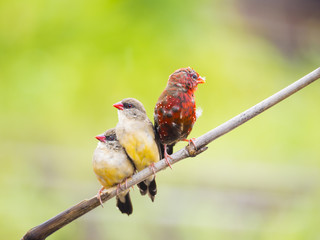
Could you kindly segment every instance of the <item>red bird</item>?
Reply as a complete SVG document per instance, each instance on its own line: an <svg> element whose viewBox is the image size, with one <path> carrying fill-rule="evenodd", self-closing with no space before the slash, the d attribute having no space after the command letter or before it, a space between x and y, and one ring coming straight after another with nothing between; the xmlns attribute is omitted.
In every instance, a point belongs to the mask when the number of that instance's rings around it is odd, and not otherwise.
<svg viewBox="0 0 320 240"><path fill-rule="evenodd" d="M169 76L169 80L165 89L160 96L154 110L154 116L155 128L159 139L162 145L161 150L169 166L171 166L167 158L172 154L173 146L179 141L186 141L193 143L193 139L187 140L187 137L191 131L196 120L196 107L194 95L198 85L199 84L205 83L205 78L200 77L198 73L189 67L179 69Z"/></svg>

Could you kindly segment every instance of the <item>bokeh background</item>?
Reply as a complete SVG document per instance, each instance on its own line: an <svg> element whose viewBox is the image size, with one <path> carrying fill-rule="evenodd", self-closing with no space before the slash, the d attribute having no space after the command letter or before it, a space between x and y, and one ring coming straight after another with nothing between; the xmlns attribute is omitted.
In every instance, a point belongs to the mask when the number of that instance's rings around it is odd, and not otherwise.
<svg viewBox="0 0 320 240"><path fill-rule="evenodd" d="M207 83L198 87L196 95L197 103L204 111L195 125L190 137L197 137L250 107L318 67L320 58L320 5L318 0L250 0L148 1L144 0L128 1L103 0L83 1L36 0L26 1L0 1L0 182L1 186L0 209L0 239L19 239L30 229L84 199L94 196L100 187L92 171L91 158L97 142L94 136L117 124L117 113L112 104L126 97L135 97L143 102L151 119L153 119L153 108L171 73L178 68L191 66L207 79ZM135 212L129 218L116 209L114 199L106 203L104 209L99 207L52 235L49 239L236 239L319 239L320 207L320 107L319 81L315 83L237 129L210 144L209 150L195 158L185 160L158 174L158 194L153 204L148 197L141 197L137 189L131 192ZM175 150L182 148L185 144L178 144Z"/></svg>

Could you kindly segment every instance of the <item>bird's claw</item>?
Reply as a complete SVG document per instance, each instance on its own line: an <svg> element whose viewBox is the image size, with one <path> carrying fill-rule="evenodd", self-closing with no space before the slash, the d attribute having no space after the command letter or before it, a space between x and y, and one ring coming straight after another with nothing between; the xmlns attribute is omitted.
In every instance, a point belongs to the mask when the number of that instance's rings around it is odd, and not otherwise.
<svg viewBox="0 0 320 240"><path fill-rule="evenodd" d="M168 159L168 158L172 159L172 158L166 151L166 149L164 153L165 159L165 160L168 166L172 169L172 167Z"/></svg>
<svg viewBox="0 0 320 240"><path fill-rule="evenodd" d="M154 176L156 176L156 172L154 168L154 164L153 162L150 166L150 167L153 172Z"/></svg>
<svg viewBox="0 0 320 240"><path fill-rule="evenodd" d="M121 190L125 190L121 188L121 184L120 182L117 186L116 193L116 195L118 195L120 190L123 191Z"/></svg>
<svg viewBox="0 0 320 240"><path fill-rule="evenodd" d="M101 206L104 208L103 203L101 199L101 197L102 191L106 188L102 187L98 192L97 194L97 198L99 201Z"/></svg>
<svg viewBox="0 0 320 240"><path fill-rule="evenodd" d="M183 141L185 141L189 143L189 147L190 145L191 143L196 151L197 149L197 148L195 144L194 140L196 140L196 138L193 138L189 139L183 139Z"/></svg>
<svg viewBox="0 0 320 240"><path fill-rule="evenodd" d="M125 188L127 189L128 188L127 181L127 177L125 180Z"/></svg>

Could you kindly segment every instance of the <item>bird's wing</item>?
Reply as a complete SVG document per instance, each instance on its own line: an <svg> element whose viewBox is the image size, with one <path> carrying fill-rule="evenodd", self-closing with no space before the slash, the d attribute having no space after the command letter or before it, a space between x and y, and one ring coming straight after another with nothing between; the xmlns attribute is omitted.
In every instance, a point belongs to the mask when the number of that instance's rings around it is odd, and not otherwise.
<svg viewBox="0 0 320 240"><path fill-rule="evenodd" d="M155 136L154 139L157 145L159 153L159 157L161 160L164 156L164 149L163 151L164 147L163 144L161 144L159 135L156 129L157 128L157 124L156 121L154 126L153 126L151 121L148 119L153 129L154 135Z"/></svg>

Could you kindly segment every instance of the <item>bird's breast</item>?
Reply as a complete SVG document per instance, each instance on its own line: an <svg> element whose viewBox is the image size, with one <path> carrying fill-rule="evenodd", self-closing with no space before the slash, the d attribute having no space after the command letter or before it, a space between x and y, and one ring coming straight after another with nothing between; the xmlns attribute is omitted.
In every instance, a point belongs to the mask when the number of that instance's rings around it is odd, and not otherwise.
<svg viewBox="0 0 320 240"><path fill-rule="evenodd" d="M159 153L157 145L155 140L154 130L151 121L136 121L132 120L127 122L124 124L120 124L116 129L117 134L119 141L126 151L134 163L138 171L139 171L150 165L152 163L159 161Z"/></svg>
<svg viewBox="0 0 320 240"><path fill-rule="evenodd" d="M157 104L155 108L155 114L154 112L155 121L161 142L165 144L171 144L175 142L179 141L187 137L191 130L196 120L196 107L195 103L194 96L191 94L180 92L178 93L176 92L172 94L169 94L160 101Z"/></svg>
<svg viewBox="0 0 320 240"><path fill-rule="evenodd" d="M107 188L111 187L121 182L126 178L131 176L134 172L134 168L132 164L126 155L124 151L110 151L109 149L97 148L95 151L93 158L93 169L98 179L103 186Z"/></svg>

